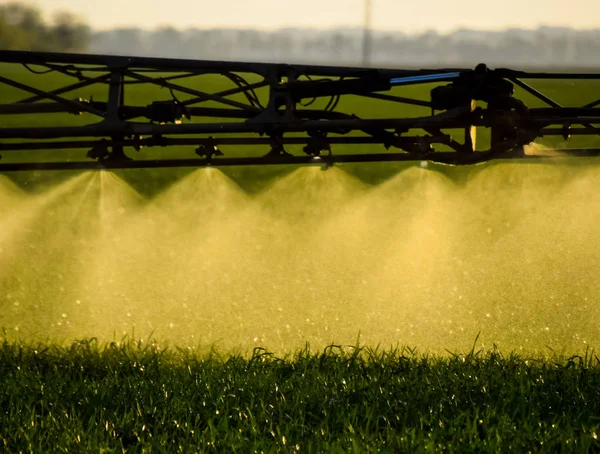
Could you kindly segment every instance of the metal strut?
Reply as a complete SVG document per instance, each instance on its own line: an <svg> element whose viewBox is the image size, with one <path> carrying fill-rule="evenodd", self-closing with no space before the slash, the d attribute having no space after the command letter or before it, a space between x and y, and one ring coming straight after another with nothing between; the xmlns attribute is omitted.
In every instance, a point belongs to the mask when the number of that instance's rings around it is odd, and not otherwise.
<svg viewBox="0 0 600 454"><path fill-rule="evenodd" d="M473 69L406 70L211 61L6 51L0 51L0 64L23 65L23 71L40 66L45 71L34 71L41 84L33 86L16 77L0 77L0 90L17 100L0 105L0 149L6 157L0 161L0 171L39 169L83 169L280 164L428 160L458 165L476 163L494 159L540 158L525 152L525 147L541 137L560 136L565 142L575 137L600 138L600 92L592 97L597 100L578 107L565 107L525 82L533 79L572 80L600 80L598 73L530 73L506 69L490 69L482 64ZM359 99L376 100L391 113L386 117L372 111L360 114L348 110L347 100L354 100L354 107ZM128 92L146 87L147 93L165 93L166 99L150 99L148 104L126 104ZM431 83L430 99L417 99L406 95L408 86ZM557 150L560 154L574 156L597 156L600 150L593 146ZM128 147L138 151L155 147L168 148L161 159L127 154ZM489 129L489 147L485 150L474 133L482 128ZM514 95L517 87L546 107L528 104ZM359 151L352 154L334 154L336 145L359 145ZM86 99L80 93L104 87L105 99ZM82 125L69 125L64 115L81 115L90 121ZM65 82L63 87L44 90L44 76ZM253 146L251 157L220 148ZM412 117L394 113L409 105L419 113ZM37 117L57 118L55 126L38 125ZM53 159L36 159L36 150L51 150ZM2 119L10 116L24 119L9 126ZM265 152L257 155L255 149L264 145ZM285 146L299 146L298 151L288 151ZM224 90L222 80L232 86ZM77 150L87 150L86 155L77 154ZM23 91L29 96L16 98Z"/></svg>

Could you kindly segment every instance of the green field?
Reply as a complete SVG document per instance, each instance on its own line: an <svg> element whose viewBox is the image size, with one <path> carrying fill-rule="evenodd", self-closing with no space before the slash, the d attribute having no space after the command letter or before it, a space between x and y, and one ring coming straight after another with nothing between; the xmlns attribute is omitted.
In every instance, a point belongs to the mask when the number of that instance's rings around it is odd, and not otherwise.
<svg viewBox="0 0 600 454"><path fill-rule="evenodd" d="M408 350L386 351L331 348L321 352L300 351L286 358L278 358L258 349L250 357L228 356L197 356L194 352L161 349L155 344L134 343L114 344L102 348L93 342L82 342L63 348L44 346L35 349L7 343L0 347L0 442L6 452L449 452L594 452L600 449L600 401L597 396L600 374L597 356L544 360L476 352L444 358L422 356Z"/></svg>
<svg viewBox="0 0 600 454"><path fill-rule="evenodd" d="M599 361L595 351L600 342L600 290L597 285L600 165L593 159L561 159L523 163L498 162L464 168L420 163L341 165L327 171L276 166L261 168L123 170L99 173L59 172L14 172L0 177L0 451L19 452L585 452L600 450ZM532 85L567 107L600 99L599 82L537 82ZM339 111L380 117L417 116L427 112L350 97L341 101ZM87 124L89 116L0 116L1 126ZM32 74L19 66L0 66L0 74L47 90L64 84L63 76ZM85 151L1 153L5 162L75 159L85 156ZM169 91L132 86L126 103L141 105L170 98ZM193 148L143 149L139 157L194 157ZM209 92L231 87L227 80L204 76L185 82ZM426 99L431 86L394 89L394 94ZM0 102L13 102L27 95L0 85ZM105 86L68 95L106 100ZM227 156L263 154L267 149L222 149ZM570 146L595 144L590 136ZM543 141L544 146L564 146L558 142ZM531 96L516 92L529 103Z"/></svg>

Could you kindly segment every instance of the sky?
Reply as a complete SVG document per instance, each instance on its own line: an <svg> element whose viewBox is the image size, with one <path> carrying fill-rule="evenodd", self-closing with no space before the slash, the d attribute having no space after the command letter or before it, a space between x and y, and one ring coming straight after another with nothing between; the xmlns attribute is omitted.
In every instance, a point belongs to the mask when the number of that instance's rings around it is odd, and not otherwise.
<svg viewBox="0 0 600 454"><path fill-rule="evenodd" d="M83 17L89 25L98 30L124 26L132 26L149 29L167 25L177 28L197 27L201 28L228 27L251 28L269 30L285 27L301 27L330 28L341 26L363 26L365 0L93 0L30 0L29 2L49 14L62 10L75 13ZM497 30L509 27L534 28L542 25L553 26L567 26L575 28L600 28L600 0L504 0L498 1L464 0L371 0L372 4L372 26L377 29L402 31L412 33L433 30L443 33L462 28L485 30ZM0 0L0 3L7 3L13 0Z"/></svg>

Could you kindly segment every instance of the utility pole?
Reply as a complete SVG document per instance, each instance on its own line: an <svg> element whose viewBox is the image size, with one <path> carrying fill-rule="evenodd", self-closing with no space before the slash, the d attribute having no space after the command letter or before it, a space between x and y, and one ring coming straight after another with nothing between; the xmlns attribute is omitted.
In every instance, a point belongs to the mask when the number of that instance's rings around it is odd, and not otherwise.
<svg viewBox="0 0 600 454"><path fill-rule="evenodd" d="M362 60L363 66L367 66L370 64L371 44L371 26L372 0L364 0L364 22L363 31L362 54Z"/></svg>

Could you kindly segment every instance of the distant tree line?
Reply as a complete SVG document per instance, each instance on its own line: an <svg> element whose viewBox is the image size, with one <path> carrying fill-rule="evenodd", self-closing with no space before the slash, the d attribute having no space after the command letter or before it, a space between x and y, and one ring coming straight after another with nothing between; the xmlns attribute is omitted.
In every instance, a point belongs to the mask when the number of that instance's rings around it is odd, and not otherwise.
<svg viewBox="0 0 600 454"><path fill-rule="evenodd" d="M361 63L363 32L357 28L343 28L323 31L306 29L283 29L271 32L246 29L193 29L181 30L171 27L147 30L136 28L122 28L105 31L95 31L69 13L58 13L51 22L46 22L39 11L33 7L14 2L0 6L0 48L94 53L200 59L354 65ZM542 27L534 30L512 29L496 31L459 30L449 34L441 34L431 31L419 34L407 34L400 32L373 32L370 60L371 65L394 67L471 66L483 62L495 67L504 66L533 68L564 67L600 67L600 30L576 30L568 28Z"/></svg>
<svg viewBox="0 0 600 454"><path fill-rule="evenodd" d="M370 63L374 65L393 67L406 66L438 66L471 65L484 62L492 66L563 67L600 67L600 29L583 31L566 28L541 27L535 30L509 29L499 32L468 30L459 30L449 34L439 34L433 31L411 35L398 32L375 32L372 36ZM195 29L179 31L173 28L163 28L151 31L133 28L100 32L93 35L90 50L96 53L114 53L165 57L252 61L273 61L352 65L361 63L361 56L363 34L360 29L340 29L324 31L300 29L284 29L272 32L264 32L255 30L213 29L209 30Z"/></svg>
<svg viewBox="0 0 600 454"><path fill-rule="evenodd" d="M55 15L49 23L37 8L17 2L0 5L0 49L11 50L24 50L70 52L81 52L89 49L92 33L90 28L76 17L68 12L61 12Z"/></svg>

